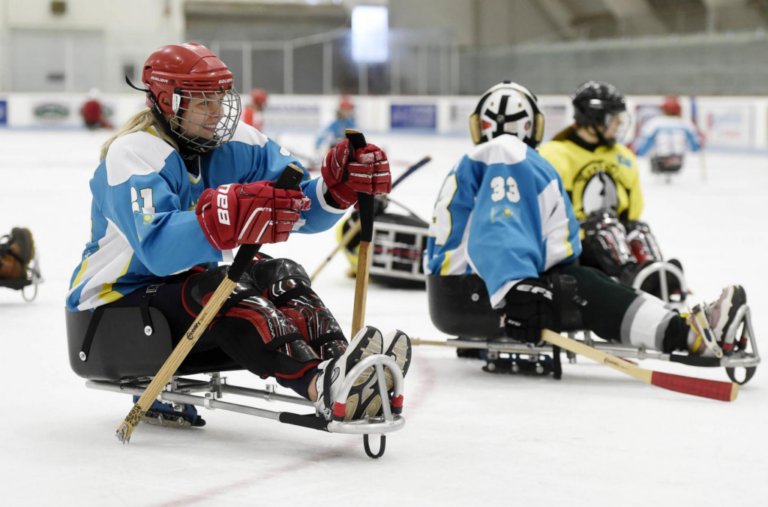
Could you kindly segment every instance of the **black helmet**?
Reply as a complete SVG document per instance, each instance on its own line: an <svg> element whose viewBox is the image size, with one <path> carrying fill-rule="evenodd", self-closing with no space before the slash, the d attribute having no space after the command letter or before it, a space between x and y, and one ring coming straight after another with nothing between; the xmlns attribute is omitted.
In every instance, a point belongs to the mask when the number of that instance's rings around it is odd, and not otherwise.
<svg viewBox="0 0 768 507"><path fill-rule="evenodd" d="M587 127L608 126L614 116L619 115L626 112L626 99L612 84L596 81L588 81L579 86L572 96L572 103L574 107L574 120L576 124ZM598 130L594 130L601 144L611 147L615 143L615 139L608 139Z"/></svg>
<svg viewBox="0 0 768 507"><path fill-rule="evenodd" d="M607 126L607 116L626 111L626 98L612 85L607 83L595 81L588 81L579 86L572 96L572 101L574 108L574 119L577 124L584 126L596 126L600 125Z"/></svg>

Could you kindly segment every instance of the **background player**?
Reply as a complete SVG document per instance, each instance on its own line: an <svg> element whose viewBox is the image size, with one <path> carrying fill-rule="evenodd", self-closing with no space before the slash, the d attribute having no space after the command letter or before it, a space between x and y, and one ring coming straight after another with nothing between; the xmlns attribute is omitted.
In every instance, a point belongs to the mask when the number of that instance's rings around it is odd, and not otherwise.
<svg viewBox="0 0 768 507"><path fill-rule="evenodd" d="M676 96L666 96L661 107L663 115L650 118L642 126L638 138L633 142L637 156L649 155L651 162L651 169L653 173L665 174L676 173L680 171L684 162L684 156L687 151L698 152L701 146L700 134L692 122L681 117L681 104Z"/></svg>
<svg viewBox="0 0 768 507"><path fill-rule="evenodd" d="M636 157L630 149L618 142L629 124L625 97L613 86L604 82L590 81L579 86L572 96L574 111L574 124L561 131L549 142L541 146L539 152L557 171L572 202L576 217L582 225L583 253L580 259L582 265L595 267L631 286L638 271L650 263L664 260L656 240L647 223L640 221L644 203ZM648 276L641 289L657 296L661 295L659 276ZM680 281L668 272L667 277L670 293L676 293L682 298ZM673 259L669 262L681 267L679 262Z"/></svg>
<svg viewBox="0 0 768 507"><path fill-rule="evenodd" d="M335 120L324 129L318 136L315 143L315 149L324 153L328 146L332 146L344 139L344 134L346 129L356 129L356 124L354 114L354 104L350 96L343 94L340 98Z"/></svg>
<svg viewBox="0 0 768 507"><path fill-rule="evenodd" d="M33 236L28 228L14 227L9 235L0 237L0 280L27 280L28 276L27 271L27 267L35 255L35 246Z"/></svg>
<svg viewBox="0 0 768 507"><path fill-rule="evenodd" d="M437 286L433 278L439 278L440 293L430 295L430 311L436 327L446 329L441 321L464 321L467 329L497 329L496 335L533 343L539 343L542 327L559 331L584 327L604 339L667 352L681 350L699 354L708 352L700 338L683 317L665 308L662 301L618 283L598 270L578 265L576 261L581 251L576 215L557 171L535 151L544 130L544 115L540 112L535 95L520 85L505 82L491 88L480 100L470 119L470 131L476 147L461 159L447 176L435 207L425 259L429 275L428 290ZM724 336L738 308L747 302L745 292L739 285L726 288L717 303L706 308L718 339ZM483 286L488 290L482 294L468 292L460 298L467 301L485 298L485 313L466 308L461 316L462 306L452 303L452 294L461 294L462 287ZM575 281L575 293L564 289ZM503 329L499 324L501 315L504 323Z"/></svg>
<svg viewBox="0 0 768 507"><path fill-rule="evenodd" d="M103 128L108 130L114 128L105 115L103 106L99 100L99 91L97 88L93 88L88 92L87 99L81 109L81 115L87 129L92 130Z"/></svg>
<svg viewBox="0 0 768 507"><path fill-rule="evenodd" d="M350 154L348 141L341 142L328 153L321 178L309 181L307 174L300 190L278 190L271 185L289 163L299 164L287 152L253 128L238 121L241 105L228 67L208 49L196 43L160 47L147 59L142 76L149 108L132 117L102 148L102 160L90 184L93 197L91 238L73 275L66 302L69 311L87 311L102 307L139 307L146 298L167 317L173 338L179 341L226 274L226 267L211 267L231 256L231 250L241 244L262 244L286 241L293 230L308 234L329 229L357 199L357 193L380 194L389 192L391 185L387 156L373 144ZM406 367L410 352L409 339L398 331L383 337L375 328L364 328L349 345L334 318L311 287L302 267L288 259L262 259L255 262L215 321L187 359L199 362L222 354L258 376L274 376L280 384L315 402L318 412L330 418L329 408L348 369L365 356L390 351ZM354 387L347 402L346 420L376 413L382 400L365 389L376 379L371 368L365 381ZM175 83L188 83L189 89L179 88Z"/></svg>
<svg viewBox="0 0 768 507"><path fill-rule="evenodd" d="M260 132L263 132L264 128L264 121L263 112L266 107L268 100L268 94L264 89L256 88L250 92L251 103L243 109L242 121L253 127Z"/></svg>

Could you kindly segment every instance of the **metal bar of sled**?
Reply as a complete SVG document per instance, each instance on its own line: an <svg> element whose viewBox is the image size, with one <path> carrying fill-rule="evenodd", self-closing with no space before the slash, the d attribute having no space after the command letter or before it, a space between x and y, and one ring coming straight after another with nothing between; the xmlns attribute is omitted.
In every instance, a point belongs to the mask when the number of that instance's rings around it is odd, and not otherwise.
<svg viewBox="0 0 768 507"><path fill-rule="evenodd" d="M401 430L406 421L402 416L393 414L388 402L382 404L383 416L359 421L328 421L313 414L297 414L289 412L280 412L244 405L221 401L212 397L203 397L181 392L162 390L158 396L159 401L188 404L211 409L219 409L269 419L288 424L335 433L354 434L383 434ZM338 392L338 399L347 399L354 382L369 367L375 368L379 376L378 388L381 399L388 399L384 377L384 368L388 369L392 375L393 383L393 398L402 396L404 384L401 370L392 358L382 355L374 355L359 361L348 373ZM313 402L297 397L278 394L264 390L252 389L220 383L199 381L193 379L177 378L170 385L176 384L176 389L201 391L205 386L213 396L220 387L221 392L273 401L280 401L313 408ZM94 389L138 396L143 394L149 382L130 384L106 381L86 380L86 387Z"/></svg>
<svg viewBox="0 0 768 507"><path fill-rule="evenodd" d="M280 401L304 406L313 407L314 405L312 401L292 396L284 395L264 390L254 389L225 384L221 384L221 388L224 393L230 393L234 395L238 395L260 399L267 401Z"/></svg>

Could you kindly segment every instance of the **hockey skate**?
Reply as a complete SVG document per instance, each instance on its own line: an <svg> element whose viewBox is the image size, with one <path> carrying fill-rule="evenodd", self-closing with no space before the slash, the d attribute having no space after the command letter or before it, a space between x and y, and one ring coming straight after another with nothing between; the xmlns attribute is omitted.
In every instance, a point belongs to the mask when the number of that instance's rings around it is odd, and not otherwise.
<svg viewBox="0 0 768 507"><path fill-rule="evenodd" d="M688 317L688 322L691 327L691 332L688 338L688 348L691 354L707 357L717 357L730 356L742 349L745 345L743 336L738 342L734 343L736 334L733 330L741 325L740 311L747 305L747 293L741 285L730 285L724 289L718 300L703 307L699 306L695 307Z"/></svg>
<svg viewBox="0 0 768 507"><path fill-rule="evenodd" d="M337 358L331 359L320 364L316 385L318 396L315 404L318 414L327 420L344 421L356 420L374 416L378 410L378 405L374 408L368 403L362 403L370 398L366 394L375 392L373 387L378 380L373 367L365 369L354 381L348 397L344 400L340 400L338 396L340 388L346 378L348 372L361 360L382 353L382 336L378 329L371 327L364 327L356 335L343 355Z"/></svg>
<svg viewBox="0 0 768 507"><path fill-rule="evenodd" d="M399 368L402 376L406 376L411 363L412 347L410 337L398 329L387 334L383 339L383 354L393 359ZM362 392L368 395L362 399L361 408L366 413L381 416L383 412L382 407L382 397L379 391L374 388L379 379L372 377ZM393 413L398 414L402 412L402 397L396 398L391 397L394 384L394 374L387 368L384 373L387 392L390 397L390 403Z"/></svg>
<svg viewBox="0 0 768 507"><path fill-rule="evenodd" d="M32 234L27 228L13 228L10 235L0 237L0 286L16 290L20 290L25 301L31 302L36 298L38 285L43 282L39 268L39 262ZM32 293L28 294L25 289L30 286L34 287Z"/></svg>

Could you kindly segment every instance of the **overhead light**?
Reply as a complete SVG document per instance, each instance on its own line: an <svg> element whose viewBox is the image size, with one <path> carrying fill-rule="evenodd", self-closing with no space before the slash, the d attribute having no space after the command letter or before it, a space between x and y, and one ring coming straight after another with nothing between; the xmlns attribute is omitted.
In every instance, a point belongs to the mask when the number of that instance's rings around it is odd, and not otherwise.
<svg viewBox="0 0 768 507"><path fill-rule="evenodd" d="M389 57L388 36L388 8L384 6L358 6L353 9L351 21L352 25L352 57L355 62L362 63L381 63L387 61Z"/></svg>

